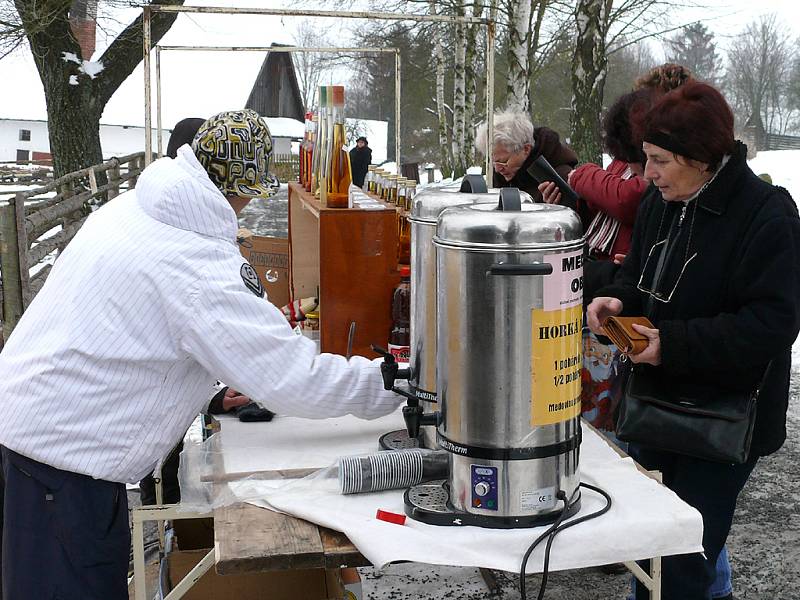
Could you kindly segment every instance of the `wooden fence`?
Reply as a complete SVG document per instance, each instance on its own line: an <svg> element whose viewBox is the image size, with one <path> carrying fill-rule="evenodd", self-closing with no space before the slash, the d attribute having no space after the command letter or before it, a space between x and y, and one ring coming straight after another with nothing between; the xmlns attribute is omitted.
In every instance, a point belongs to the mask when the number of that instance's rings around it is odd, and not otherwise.
<svg viewBox="0 0 800 600"><path fill-rule="evenodd" d="M138 153L111 159L103 163L65 175L41 187L17 193L0 207L0 305L2 309L2 339L7 339L23 313L42 286L52 266L52 260L66 247L93 209L133 187L144 167L144 151Z"/></svg>

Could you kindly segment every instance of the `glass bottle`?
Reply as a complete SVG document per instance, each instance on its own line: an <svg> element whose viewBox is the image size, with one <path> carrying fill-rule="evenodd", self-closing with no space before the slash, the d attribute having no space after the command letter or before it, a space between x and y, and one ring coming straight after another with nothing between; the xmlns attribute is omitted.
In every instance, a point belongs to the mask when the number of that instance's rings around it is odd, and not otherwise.
<svg viewBox="0 0 800 600"><path fill-rule="evenodd" d="M333 130L327 182L327 207L332 208L347 208L349 204L349 188L352 182L351 166L347 149L344 112L344 86L332 86L332 116Z"/></svg>
<svg viewBox="0 0 800 600"><path fill-rule="evenodd" d="M375 188L373 193L379 198L383 197L382 196L384 179L384 171L381 169L376 169L375 184Z"/></svg>
<svg viewBox="0 0 800 600"><path fill-rule="evenodd" d="M320 180L325 176L326 160L325 151L327 143L327 127L328 117L327 86L319 86L319 117L313 158L312 179L311 191L315 197L320 197Z"/></svg>
<svg viewBox="0 0 800 600"><path fill-rule="evenodd" d="M304 187L307 192L311 191L313 167L317 131L318 119L318 115L310 112L311 117L309 123L309 136L305 156L305 176Z"/></svg>
<svg viewBox="0 0 800 600"><path fill-rule="evenodd" d="M373 193L375 173L376 167L373 165L369 165L367 174L365 178L364 185L362 189L368 193Z"/></svg>
<svg viewBox="0 0 800 600"><path fill-rule="evenodd" d="M389 337L388 349L395 357L397 363L408 364L410 356L410 306L411 298L410 267L406 265L400 268L401 281L394 289L392 297L392 327Z"/></svg>

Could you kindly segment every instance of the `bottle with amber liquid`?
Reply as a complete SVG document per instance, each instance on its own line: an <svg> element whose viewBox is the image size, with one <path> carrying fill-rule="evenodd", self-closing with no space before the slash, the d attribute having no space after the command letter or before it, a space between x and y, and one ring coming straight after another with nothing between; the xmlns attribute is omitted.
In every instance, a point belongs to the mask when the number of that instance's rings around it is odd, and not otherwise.
<svg viewBox="0 0 800 600"><path fill-rule="evenodd" d="M404 207L399 214L398 253L398 262L401 264L410 264L411 242L411 224L408 218L416 191L416 186L414 181L405 181L405 198Z"/></svg>
<svg viewBox="0 0 800 600"><path fill-rule="evenodd" d="M344 115L344 86L332 86L332 113L333 133L330 148L329 165L327 181L327 208L349 208L349 188L352 182L349 154L346 148L345 120Z"/></svg>
<svg viewBox="0 0 800 600"><path fill-rule="evenodd" d="M306 145L305 160L305 172L304 187L307 192L311 191L313 167L317 129L318 115L310 113L308 140Z"/></svg>
<svg viewBox="0 0 800 600"><path fill-rule="evenodd" d="M388 349L390 353L394 355L396 362L406 366L410 359L410 306L411 298L410 267L405 265L400 268L401 281L394 289L392 300L392 327L389 337Z"/></svg>

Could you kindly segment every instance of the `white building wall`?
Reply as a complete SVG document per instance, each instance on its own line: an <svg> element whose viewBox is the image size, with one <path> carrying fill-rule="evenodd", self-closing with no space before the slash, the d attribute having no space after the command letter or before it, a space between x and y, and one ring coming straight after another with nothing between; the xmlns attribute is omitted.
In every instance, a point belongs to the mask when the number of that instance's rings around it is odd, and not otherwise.
<svg viewBox="0 0 800 600"><path fill-rule="evenodd" d="M47 121L0 119L0 162L9 161L15 161L17 157L17 150L29 150L32 157L32 152L50 152ZM143 127L132 126L108 125L100 124L100 130L101 142L104 158L110 158L114 156L122 156L143 151L144 147L145 136ZM31 141L19 141L20 133L23 129L31 131ZM168 141L170 131L163 131L162 138L164 152ZM152 138L154 151L157 147L157 135L154 130Z"/></svg>
<svg viewBox="0 0 800 600"><path fill-rule="evenodd" d="M17 150L28 150L30 158L33 152L50 153L47 121L0 119L0 162L15 161L17 157ZM139 126L125 126L100 124L101 143L104 158L108 159L114 156L122 156L143 151L145 138L144 128ZM291 150L291 137L273 137L275 154L289 154ZM162 153L166 150L171 131L166 129L162 134ZM19 141L20 133L22 129L31 131L31 141ZM153 130L153 150L157 151L157 133ZM303 139L302 123L299 137Z"/></svg>

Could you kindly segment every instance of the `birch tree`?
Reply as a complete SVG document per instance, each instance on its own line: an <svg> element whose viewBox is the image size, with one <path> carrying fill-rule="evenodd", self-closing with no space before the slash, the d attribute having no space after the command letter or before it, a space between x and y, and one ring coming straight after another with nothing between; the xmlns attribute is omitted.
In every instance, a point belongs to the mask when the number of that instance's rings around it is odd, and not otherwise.
<svg viewBox="0 0 800 600"><path fill-rule="evenodd" d="M608 32L609 18L613 0L579 0L574 13L577 33L573 62L572 84L571 145L581 159L602 164L602 150L600 133L600 119L603 101L603 89L607 74L606 38Z"/></svg>
<svg viewBox="0 0 800 600"><path fill-rule="evenodd" d="M431 26L434 48L434 65L436 82L435 87L435 101L437 120L437 130L440 153L439 162L441 171L444 177L452 176L452 169L451 146L448 134L448 121L445 103L445 61L442 42L441 24L434 22ZM431 15L437 14L436 4L435 0L429 0L429 11Z"/></svg>
<svg viewBox="0 0 800 600"><path fill-rule="evenodd" d="M508 25L507 60L508 67L506 85L507 90L506 105L509 110L526 113L530 112L530 68L531 24L532 4L531 0L508 0L506 7L508 14Z"/></svg>
<svg viewBox="0 0 800 600"><path fill-rule="evenodd" d="M467 166L464 162L463 150L465 142L465 107L466 85L466 49L467 33L465 24L461 22L455 26L455 48L454 81L453 124L452 154L453 158L453 177L460 177L465 174ZM466 13L463 2L458 2L457 14L463 17Z"/></svg>
<svg viewBox="0 0 800 600"><path fill-rule="evenodd" d="M465 125L463 145L461 147L461 162L464 167L464 171L475 163L475 143L476 111L480 108L481 104L478 100L479 45L481 25L477 23L471 23L466 26L465 61L465 98L464 121ZM480 2L473 2L471 16L478 18L482 16L484 8Z"/></svg>
<svg viewBox="0 0 800 600"><path fill-rule="evenodd" d="M44 90L47 110L49 138L55 177L102 162L102 151L99 132L99 122L105 106L114 93L142 60L143 32L141 15L133 20L113 41L97 61L90 63L92 56L83 57L81 49L70 27L69 16L72 0L6 0L0 2L3 42L6 48L16 47L23 39L29 44ZM154 13L151 22L151 47L155 46L174 23L177 14ZM148 4L159 5L182 5L184 0L154 0Z"/></svg>

